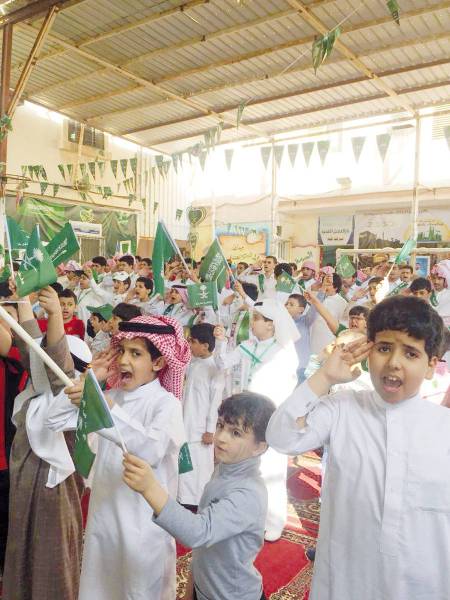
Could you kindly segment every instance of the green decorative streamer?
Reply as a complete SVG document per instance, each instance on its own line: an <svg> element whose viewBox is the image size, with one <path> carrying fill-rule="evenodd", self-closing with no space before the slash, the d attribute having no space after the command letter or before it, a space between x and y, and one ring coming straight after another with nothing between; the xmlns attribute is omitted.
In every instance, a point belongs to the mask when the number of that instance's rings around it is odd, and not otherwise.
<svg viewBox="0 0 450 600"><path fill-rule="evenodd" d="M125 178L127 177L127 169L128 159L120 159L120 165L122 173Z"/></svg>
<svg viewBox="0 0 450 600"><path fill-rule="evenodd" d="M389 11L394 21L400 26L399 11L399 6L397 0L388 0L386 4Z"/></svg>
<svg viewBox="0 0 450 600"><path fill-rule="evenodd" d="M68 174L70 179L72 178L73 170L73 164L67 164L66 166Z"/></svg>
<svg viewBox="0 0 450 600"><path fill-rule="evenodd" d="M316 37L312 47L312 61L315 72L317 72L317 70L330 55L334 45L341 33L340 27L336 27L336 28L321 36Z"/></svg>
<svg viewBox="0 0 450 600"><path fill-rule="evenodd" d="M41 165L34 165L34 172L37 179L39 180L39 179L41 175Z"/></svg>
<svg viewBox="0 0 450 600"><path fill-rule="evenodd" d="M95 161L92 161L88 163L89 170L93 179L94 179L95 182L96 174L96 167L95 169L96 164Z"/></svg>
<svg viewBox="0 0 450 600"><path fill-rule="evenodd" d="M53 184L53 196L54 198L57 194L59 190L59 187L61 187L57 184Z"/></svg>
<svg viewBox="0 0 450 600"><path fill-rule="evenodd" d="M65 182L66 178L64 167L64 164L58 164L58 168Z"/></svg>
<svg viewBox="0 0 450 600"><path fill-rule="evenodd" d="M42 164L41 166L40 164L40 175L46 182L48 179L47 174L45 169Z"/></svg>
<svg viewBox="0 0 450 600"><path fill-rule="evenodd" d="M44 195L47 188L49 184L46 182L40 182L40 191L41 195Z"/></svg>

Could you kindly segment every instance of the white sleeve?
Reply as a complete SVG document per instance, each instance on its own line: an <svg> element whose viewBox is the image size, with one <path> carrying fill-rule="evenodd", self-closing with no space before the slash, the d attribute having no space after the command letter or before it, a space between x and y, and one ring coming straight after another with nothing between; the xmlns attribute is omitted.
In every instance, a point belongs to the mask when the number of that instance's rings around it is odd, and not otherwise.
<svg viewBox="0 0 450 600"><path fill-rule="evenodd" d="M149 463L153 467L157 467L161 461L167 454L171 445L180 447L184 441L184 434L181 402L174 398L168 398L153 417L152 422L146 425L132 416L116 403L113 407L111 413L114 419L115 427L99 430L98 434L121 447L121 440L115 428L119 430L126 447L129 452L138 456Z"/></svg>
<svg viewBox="0 0 450 600"><path fill-rule="evenodd" d="M214 361L218 369L223 370L227 369L231 367L240 363L242 359L242 355L241 351L238 347L231 352L227 352L227 341L225 340L223 341L217 341L215 350L214 355Z"/></svg>
<svg viewBox="0 0 450 600"><path fill-rule="evenodd" d="M270 419L266 433L266 438L269 445L281 453L292 455L300 454L322 446L329 441L335 404L331 402L328 396L320 397L316 396L309 386L307 380L295 389L291 396L277 409ZM297 422L297 418L306 417L303 428Z"/></svg>
<svg viewBox="0 0 450 600"><path fill-rule="evenodd" d="M206 422L206 431L210 433L214 433L216 429L218 414L218 409L222 401L223 395L223 390L225 386L224 376L223 372L216 372L210 386L210 404Z"/></svg>
<svg viewBox="0 0 450 600"><path fill-rule="evenodd" d="M63 390L54 397L48 409L45 424L50 430L57 432L71 430L75 430L77 426L78 414L79 410L77 406L73 405Z"/></svg>

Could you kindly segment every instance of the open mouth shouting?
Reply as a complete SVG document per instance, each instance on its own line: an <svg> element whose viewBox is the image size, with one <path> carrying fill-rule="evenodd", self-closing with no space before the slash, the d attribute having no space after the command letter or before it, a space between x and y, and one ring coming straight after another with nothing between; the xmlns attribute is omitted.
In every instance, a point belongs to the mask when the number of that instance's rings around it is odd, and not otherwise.
<svg viewBox="0 0 450 600"><path fill-rule="evenodd" d="M402 384L402 380L398 377L393 375L385 376L381 377L383 387L386 393L394 393L398 391Z"/></svg>

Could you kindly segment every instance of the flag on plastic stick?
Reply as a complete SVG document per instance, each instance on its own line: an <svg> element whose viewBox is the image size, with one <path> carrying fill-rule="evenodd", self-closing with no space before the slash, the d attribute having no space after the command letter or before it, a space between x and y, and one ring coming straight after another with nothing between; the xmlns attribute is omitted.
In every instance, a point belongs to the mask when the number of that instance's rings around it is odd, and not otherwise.
<svg viewBox="0 0 450 600"><path fill-rule="evenodd" d="M88 434L98 431L102 429L114 427L115 425L110 409L97 380L92 370L88 370L84 386L82 398L80 403L78 419L75 439L74 456L74 463L77 471L84 477L88 477L96 456L89 446L88 439ZM124 443L118 429L116 428L124 453L126 451Z"/></svg>
<svg viewBox="0 0 450 600"><path fill-rule="evenodd" d="M211 245L202 263L199 274L202 279L206 282L213 281L217 281L217 288L220 293L225 285L230 271L228 264L223 254L220 244L216 238Z"/></svg>
<svg viewBox="0 0 450 600"><path fill-rule="evenodd" d="M73 256L73 254L79 250L79 245L71 224L70 223L66 223L59 233L55 235L46 247L46 249L55 267L59 265Z"/></svg>
<svg viewBox="0 0 450 600"><path fill-rule="evenodd" d="M165 263L176 255L181 255L180 251L176 243L170 235L162 221L159 221L157 227L153 248L152 259L152 264L154 279L154 289L155 293L164 294L164 271Z"/></svg>
<svg viewBox="0 0 450 600"><path fill-rule="evenodd" d="M340 276L344 278L348 278L353 276L356 271L353 265L348 256L344 255L339 258L338 264L337 262L336 267L336 273Z"/></svg>
<svg viewBox="0 0 450 600"><path fill-rule="evenodd" d="M390 292L388 294L389 297L392 296L398 295L402 290L409 287L409 283L405 282L402 282L398 285Z"/></svg>
<svg viewBox="0 0 450 600"><path fill-rule="evenodd" d="M291 294L295 288L296 282L294 278L284 271L283 271L277 279L276 287L276 291L285 292Z"/></svg>
<svg viewBox="0 0 450 600"><path fill-rule="evenodd" d="M189 303L192 308L199 308L207 306L211 306L214 310L218 310L218 298L216 281L211 281L198 284L192 284L187 287Z"/></svg>
<svg viewBox="0 0 450 600"><path fill-rule="evenodd" d="M27 295L57 281L57 273L50 257L40 238L38 225L36 225L31 234L27 248L21 264L16 276L16 281L18 296L22 297Z"/></svg>
<svg viewBox="0 0 450 600"><path fill-rule="evenodd" d="M409 238L402 247L399 253L396 257L394 262L396 263L394 264L399 264L405 262L408 258L409 256L416 246L416 242L413 238Z"/></svg>

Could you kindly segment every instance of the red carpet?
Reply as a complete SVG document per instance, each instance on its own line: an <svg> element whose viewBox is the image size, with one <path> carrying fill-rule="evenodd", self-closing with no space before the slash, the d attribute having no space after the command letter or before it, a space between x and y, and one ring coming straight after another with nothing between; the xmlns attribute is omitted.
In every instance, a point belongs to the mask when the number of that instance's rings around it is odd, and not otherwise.
<svg viewBox="0 0 450 600"><path fill-rule="evenodd" d="M288 524L280 540L274 543L266 543L257 558L255 564L263 576L264 593L269 600L307 600L312 572L312 565L305 556L304 549L315 544L319 521L319 508L318 497L320 489L320 462L316 455L310 454L291 461L289 472L288 486L289 492L289 511ZM179 545L178 550L177 573L177 588L178 598L182 597L185 586L191 552Z"/></svg>

